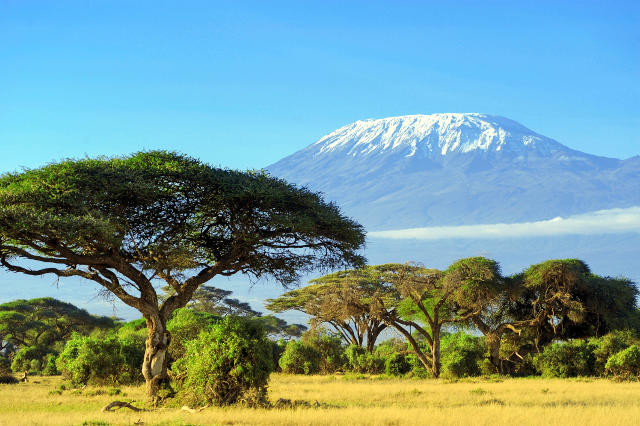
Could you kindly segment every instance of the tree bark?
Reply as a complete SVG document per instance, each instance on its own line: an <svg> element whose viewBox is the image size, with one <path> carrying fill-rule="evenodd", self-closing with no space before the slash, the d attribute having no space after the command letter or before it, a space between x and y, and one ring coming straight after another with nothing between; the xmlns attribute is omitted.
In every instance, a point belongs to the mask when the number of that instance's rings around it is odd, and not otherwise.
<svg viewBox="0 0 640 426"><path fill-rule="evenodd" d="M166 329L166 319L162 317L158 312L150 315L145 315L148 334L142 368L143 377L145 378L147 395L153 403L157 402L157 394L162 385L168 378L167 370L168 364L168 356L167 352L170 341L170 334Z"/></svg>
<svg viewBox="0 0 640 426"><path fill-rule="evenodd" d="M432 340L433 342L431 346L432 356L432 371L435 378L438 378L440 373L441 368L440 345L440 328L435 326L432 330Z"/></svg>
<svg viewBox="0 0 640 426"><path fill-rule="evenodd" d="M485 340L489 353L489 357L491 364L495 366L499 373L502 374L503 372L502 362L500 358L499 351L500 353L501 333L487 332L485 335Z"/></svg>

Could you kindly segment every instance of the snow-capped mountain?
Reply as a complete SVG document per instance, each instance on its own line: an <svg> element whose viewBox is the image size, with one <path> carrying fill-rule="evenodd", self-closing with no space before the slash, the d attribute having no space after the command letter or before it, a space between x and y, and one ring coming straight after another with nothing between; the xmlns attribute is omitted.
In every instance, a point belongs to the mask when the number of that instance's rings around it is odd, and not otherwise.
<svg viewBox="0 0 640 426"><path fill-rule="evenodd" d="M394 152L407 156L420 155L431 157L453 153L467 153L475 150L488 151L503 151L522 153L532 149L547 153L564 148L559 143L535 133L516 122L502 117L473 113L464 114L458 113L449 114L415 115L378 119L360 120L340 128L317 141L313 146L319 147L318 154L324 154L334 152L341 152L351 156L379 154Z"/></svg>
<svg viewBox="0 0 640 426"><path fill-rule="evenodd" d="M595 156L573 150L514 121L503 117L473 113L416 115L357 121L337 129L316 142L266 168L274 175L324 193L325 197L338 203L346 213L362 223L370 230L425 226L529 221L540 220L610 208L640 205L640 157L623 160Z"/></svg>

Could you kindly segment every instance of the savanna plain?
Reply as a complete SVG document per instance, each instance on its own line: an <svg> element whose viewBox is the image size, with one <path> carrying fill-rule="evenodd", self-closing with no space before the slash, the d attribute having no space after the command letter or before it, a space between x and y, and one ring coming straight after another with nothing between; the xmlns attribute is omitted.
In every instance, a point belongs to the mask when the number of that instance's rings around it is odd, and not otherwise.
<svg viewBox="0 0 640 426"><path fill-rule="evenodd" d="M199 412L191 413L176 407L137 412L124 408L114 412L102 412L102 407L115 400L131 402L135 407L144 408L145 395L143 386L87 387L83 389L61 389L62 377L33 377L28 384L0 385L0 425L256 425L297 424L329 425L344 424L387 425L441 424L446 425L493 425L498 424L557 425L637 425L640 421L640 382L618 382L605 379L559 379L477 378L454 381L426 379L401 379L382 376L354 375L310 376L275 374L270 379L269 398L273 403L281 398L306 401L313 405L316 400L320 406L276 409L260 409L235 407L225 408L208 407Z"/></svg>

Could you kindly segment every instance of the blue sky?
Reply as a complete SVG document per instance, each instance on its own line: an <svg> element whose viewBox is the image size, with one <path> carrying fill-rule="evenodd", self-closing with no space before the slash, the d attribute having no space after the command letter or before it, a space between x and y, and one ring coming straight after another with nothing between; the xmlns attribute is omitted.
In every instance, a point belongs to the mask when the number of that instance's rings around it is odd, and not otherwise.
<svg viewBox="0 0 640 426"><path fill-rule="evenodd" d="M308 145L334 129L358 119L441 112L481 112L506 116L575 149L623 159L640 153L640 1L506 1L289 1L63 1L0 0L0 173L40 165L66 157L120 155L144 149L166 149L182 151L216 165L234 168L262 168ZM114 309L96 298L98 287L70 280L58 282L52 277L30 278L0 272L0 280L13 283L0 288L0 302L20 297L54 296L101 314L110 314ZM237 284L245 278L237 277L232 282L218 280L212 284L234 290L236 296L258 303L269 290L276 296L281 289L256 286L255 292ZM451 240L441 243L458 256L467 245ZM117 314L131 318L139 315L117 302ZM508 270L508 250L498 251ZM598 245L591 240L570 246L589 247ZM538 251L546 254L556 246L554 241ZM623 266L615 265L614 272L628 273ZM432 246L414 246L417 253ZM425 260L439 254L424 252ZM565 256L559 248L553 256Z"/></svg>
<svg viewBox="0 0 640 426"><path fill-rule="evenodd" d="M262 168L309 144L335 128L359 119L434 112L483 112L507 116L570 147L595 154L623 158L640 154L640 5L634 1L493 2L367 1L220 2L210 1L0 1L0 172L36 166L65 157L125 154L139 149L176 149L217 165L235 168Z"/></svg>

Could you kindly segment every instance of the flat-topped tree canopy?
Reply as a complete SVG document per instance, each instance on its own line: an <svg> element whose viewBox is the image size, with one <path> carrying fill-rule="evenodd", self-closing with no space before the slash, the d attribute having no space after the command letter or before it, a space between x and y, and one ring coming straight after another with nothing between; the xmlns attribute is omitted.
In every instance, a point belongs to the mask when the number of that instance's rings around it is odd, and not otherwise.
<svg viewBox="0 0 640 426"><path fill-rule="evenodd" d="M315 269L330 269L364 264L364 259L357 253L364 243L364 231L361 225L344 216L334 204L324 201L320 195L257 171L244 172L215 168L188 156L166 151L138 152L127 157L66 160L36 169L2 175L0 179L0 263L11 271L34 275L79 276L96 282L127 304L139 310L145 318L151 334L161 341L169 340L164 326L171 312L185 305L199 286L217 275L227 276L240 272L258 277L271 276L285 285L296 282L300 274ZM160 304L152 282L156 278L164 281L177 292ZM153 330L160 325L161 338Z"/></svg>

